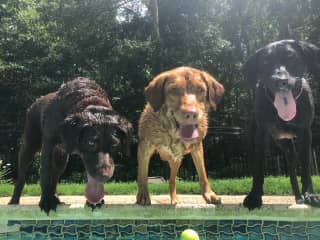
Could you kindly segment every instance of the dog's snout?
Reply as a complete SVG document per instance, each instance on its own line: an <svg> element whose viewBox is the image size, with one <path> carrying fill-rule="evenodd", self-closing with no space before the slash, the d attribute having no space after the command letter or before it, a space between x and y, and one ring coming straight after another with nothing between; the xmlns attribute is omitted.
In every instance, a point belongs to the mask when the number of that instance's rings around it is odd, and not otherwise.
<svg viewBox="0 0 320 240"><path fill-rule="evenodd" d="M195 110L190 110L192 111L188 110L184 110L183 113L183 117L187 120L193 120L197 119L198 115L198 112Z"/></svg>
<svg viewBox="0 0 320 240"><path fill-rule="evenodd" d="M277 83L279 84L277 84L279 89L287 88L288 86L288 79L284 78L286 79L278 79Z"/></svg>

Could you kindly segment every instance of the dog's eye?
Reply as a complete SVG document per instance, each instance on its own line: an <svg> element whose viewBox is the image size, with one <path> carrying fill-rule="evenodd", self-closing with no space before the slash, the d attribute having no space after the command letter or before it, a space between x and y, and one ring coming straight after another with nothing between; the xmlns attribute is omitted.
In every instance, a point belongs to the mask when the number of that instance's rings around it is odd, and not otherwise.
<svg viewBox="0 0 320 240"><path fill-rule="evenodd" d="M179 88L177 87L173 87L169 89L170 94L177 95L179 94Z"/></svg>

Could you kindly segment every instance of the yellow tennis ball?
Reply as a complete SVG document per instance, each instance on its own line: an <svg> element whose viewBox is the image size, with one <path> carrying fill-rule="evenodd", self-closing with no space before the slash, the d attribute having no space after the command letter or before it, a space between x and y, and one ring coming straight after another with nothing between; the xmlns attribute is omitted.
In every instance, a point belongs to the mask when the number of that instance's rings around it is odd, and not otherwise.
<svg viewBox="0 0 320 240"><path fill-rule="evenodd" d="M181 234L181 238L179 239L184 240L199 240L199 236L198 236L197 232L191 229L188 229L184 230Z"/></svg>

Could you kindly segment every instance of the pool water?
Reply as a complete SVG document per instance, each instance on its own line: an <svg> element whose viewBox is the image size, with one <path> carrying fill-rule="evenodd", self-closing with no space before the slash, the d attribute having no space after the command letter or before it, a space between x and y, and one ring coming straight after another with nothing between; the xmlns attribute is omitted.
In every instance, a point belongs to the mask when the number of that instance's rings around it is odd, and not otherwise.
<svg viewBox="0 0 320 240"><path fill-rule="evenodd" d="M217 239L226 240L230 239L235 240L280 240L284 239L307 240L320 240L320 210L316 209L294 210L289 210L283 207L275 208L264 207L260 210L251 211L238 207L228 207L195 209L185 208L179 209L168 206L152 206L148 207L132 206L115 206L102 208L94 211L87 209L80 209L60 208L48 216L41 212L35 207L12 207L2 206L0 210L1 214L0 221L0 240L33 239L91 239L96 240L100 239L123 240L177 240L183 230L190 228L198 232L201 240L213 240Z"/></svg>

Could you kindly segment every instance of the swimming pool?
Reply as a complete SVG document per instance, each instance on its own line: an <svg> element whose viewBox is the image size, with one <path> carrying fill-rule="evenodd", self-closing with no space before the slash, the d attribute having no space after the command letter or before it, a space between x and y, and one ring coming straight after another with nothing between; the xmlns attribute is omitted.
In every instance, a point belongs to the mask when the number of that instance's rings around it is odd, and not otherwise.
<svg viewBox="0 0 320 240"><path fill-rule="evenodd" d="M227 240L247 240L251 239L258 240L278 240L282 239L311 240L320 240L320 209L289 210L285 207L264 207L260 210L250 211L237 206L231 206L195 208L177 208L169 206L152 206L144 207L127 205L129 206L107 206L95 211L86 208L72 209L63 206L56 212L51 213L49 217L39 211L36 206L1 206L0 229L0 240L31 239L81 239L144 240L173 240L178 239L182 231L188 228L196 230L202 240L212 240L216 239Z"/></svg>

